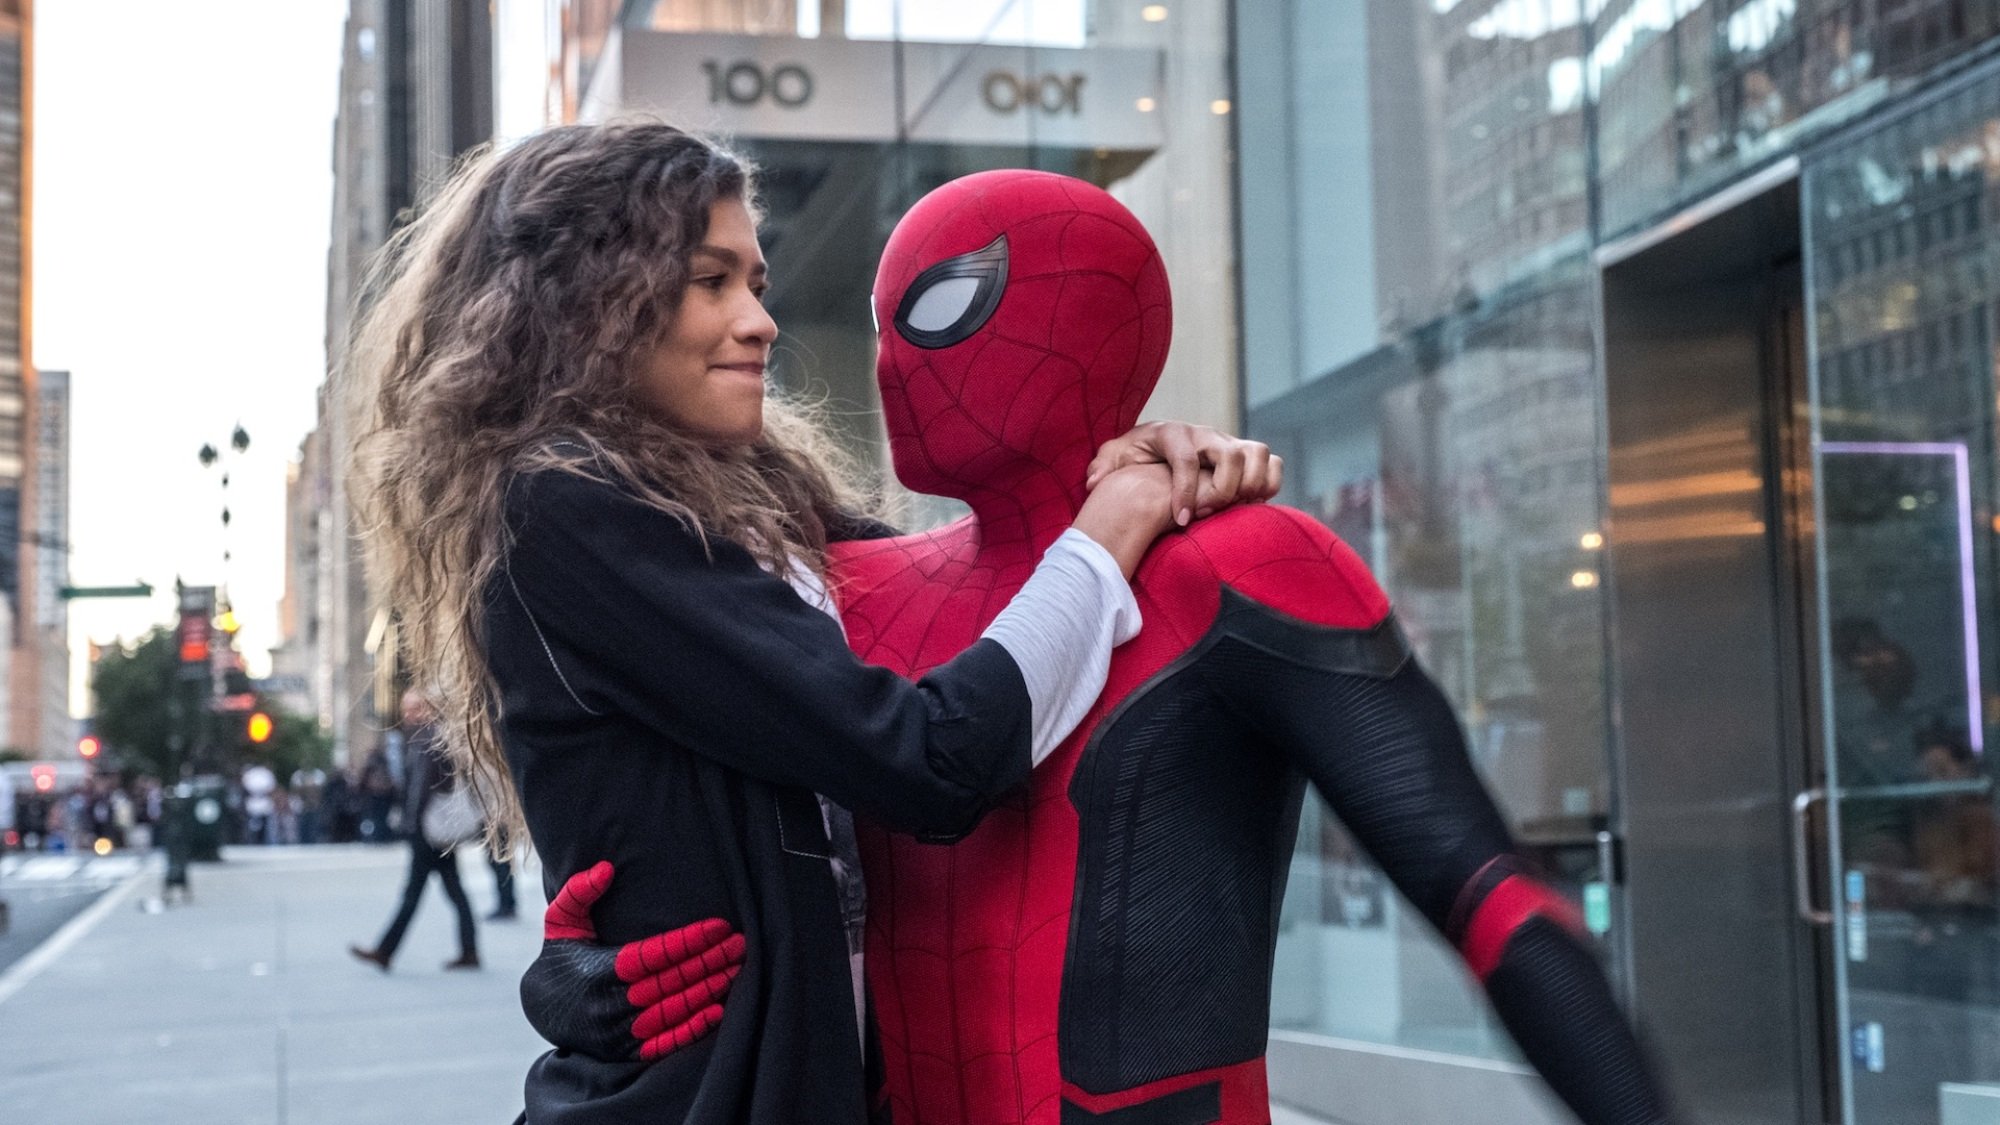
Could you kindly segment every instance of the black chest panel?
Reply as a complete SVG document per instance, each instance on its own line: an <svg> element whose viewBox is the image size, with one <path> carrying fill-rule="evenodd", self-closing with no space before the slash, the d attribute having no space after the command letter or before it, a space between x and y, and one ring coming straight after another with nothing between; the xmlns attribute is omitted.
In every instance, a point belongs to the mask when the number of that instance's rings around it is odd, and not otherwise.
<svg viewBox="0 0 2000 1125"><path fill-rule="evenodd" d="M1270 974L1279 910L1299 817L1304 780L1207 689L1202 663L1243 656L1240 642L1214 632L1138 690L1101 727L1082 754L1068 792L1080 822L1078 872L1059 1014L1060 1058L1063 1078L1092 1093L1110 1093L1193 1071L1238 1063L1263 1055L1268 1034Z"/></svg>

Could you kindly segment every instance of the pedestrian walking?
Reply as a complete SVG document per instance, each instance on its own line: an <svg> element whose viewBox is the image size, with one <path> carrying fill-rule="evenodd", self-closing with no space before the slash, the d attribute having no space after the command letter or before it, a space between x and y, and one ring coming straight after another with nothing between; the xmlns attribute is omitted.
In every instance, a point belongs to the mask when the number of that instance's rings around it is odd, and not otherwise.
<svg viewBox="0 0 2000 1125"><path fill-rule="evenodd" d="M517 903L514 872L514 852L511 848L504 852L487 851L487 859L494 878L496 890L496 907L487 917L486 921L511 921L517 918Z"/></svg>
<svg viewBox="0 0 2000 1125"><path fill-rule="evenodd" d="M426 838L426 814L441 802L454 801L464 793L439 744L435 713L421 692L413 688L402 696L402 713L405 738L405 778L403 815L410 851L410 864L397 913L374 947L349 946L350 954L387 972L415 914L431 876L435 874L456 911L460 952L457 959L445 964L446 970L475 969L479 967L473 911L460 879L455 847L465 838L462 830L436 842ZM476 817L469 823L476 829Z"/></svg>
<svg viewBox="0 0 2000 1125"><path fill-rule="evenodd" d="M276 842L274 820L277 810L277 780L272 770L260 762L245 768L241 774L240 783L244 819L243 842L247 844L268 845Z"/></svg>
<svg viewBox="0 0 2000 1125"><path fill-rule="evenodd" d="M358 837L366 842L385 843L391 839L390 813L395 803L397 788L395 776L391 770L387 742L376 746L367 757L362 767L358 787Z"/></svg>

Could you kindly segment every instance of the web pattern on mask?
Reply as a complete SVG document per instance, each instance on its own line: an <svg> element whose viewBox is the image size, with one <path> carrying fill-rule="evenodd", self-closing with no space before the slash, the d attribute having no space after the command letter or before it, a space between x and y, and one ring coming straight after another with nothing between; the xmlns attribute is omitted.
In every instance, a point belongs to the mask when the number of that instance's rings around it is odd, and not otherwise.
<svg viewBox="0 0 2000 1125"><path fill-rule="evenodd" d="M892 240L877 288L878 317L884 324L881 361L884 413L899 472L911 487L986 504L1034 521L1079 493L1084 469L1096 447L1130 427L1157 379L1171 334L1171 304L1166 279L1150 239L1129 215L1092 188L1052 177L1024 181L1003 179L967 189L948 206L924 215L926 234L909 246ZM1011 259L1006 291L994 316L965 342L933 352L897 336L891 315L904 290L926 266L959 247L984 246L1003 233L1009 240Z"/></svg>

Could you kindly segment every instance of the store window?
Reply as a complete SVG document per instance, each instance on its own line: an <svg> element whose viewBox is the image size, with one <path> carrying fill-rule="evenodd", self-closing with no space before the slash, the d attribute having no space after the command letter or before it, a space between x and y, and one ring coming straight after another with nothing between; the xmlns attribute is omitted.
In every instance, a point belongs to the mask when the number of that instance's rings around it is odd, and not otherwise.
<svg viewBox="0 0 2000 1125"><path fill-rule="evenodd" d="M1977 48L2000 31L2000 8L1952 0L1836 0L1822 3L1770 0L1501 0L1476 6L1542 8L1579 20L1584 9L1595 9L1588 50L1582 57L1586 85L1598 95L1604 232L1618 233L1665 214L1723 182L1909 89L1939 63Z"/></svg>
<svg viewBox="0 0 2000 1125"><path fill-rule="evenodd" d="M568 93L582 120L645 112L724 137L759 165L764 248L773 268L770 308L783 328L773 369L790 388L827 403L841 432L864 457L886 466L874 384L874 335L867 301L876 263L892 225L916 200L945 181L990 168L1029 167L1071 175L1104 187L1134 211L1159 244L1175 293L1174 340L1149 415L1238 427L1228 17L1226 0L1118 4L1063 0L981 0L946 5L899 0L665 0L623 5L615 31L594 35L602 7L579 1L571 13L573 73L595 80ZM955 507L916 501L905 522L921 525L958 512Z"/></svg>
<svg viewBox="0 0 2000 1125"><path fill-rule="evenodd" d="M2000 1080L2000 854L1993 761L2000 692L1995 686L1996 506L1994 328L2000 283L1991 266L2000 245L2000 74L1959 82L1856 137L1811 155L1805 176L1806 246L1813 317L1819 518L1820 646L1832 805L1836 974L1842 1040L1871 1045L1842 1067L1846 1121L1956 1121L1967 1099L1991 1098Z"/></svg>
<svg viewBox="0 0 2000 1125"><path fill-rule="evenodd" d="M1368 561L1390 594L1423 664L1459 710L1474 760L1516 832L1574 896L1595 895L1595 835L1608 813L1603 597L1599 579L1601 487L1584 91L1579 68L1586 30L1558 4L1424 2L1341 6L1291 0L1237 8L1243 331L1248 430L1288 458L1286 501L1319 517ZM1455 955L1405 903L1315 801L1302 829L1282 925L1273 1027L1477 1056L1508 1057L1513 1049Z"/></svg>

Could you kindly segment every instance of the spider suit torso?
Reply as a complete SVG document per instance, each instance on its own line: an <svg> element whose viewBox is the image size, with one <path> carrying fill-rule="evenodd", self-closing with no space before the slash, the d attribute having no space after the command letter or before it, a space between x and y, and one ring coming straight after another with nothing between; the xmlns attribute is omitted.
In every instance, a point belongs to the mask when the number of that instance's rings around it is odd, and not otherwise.
<svg viewBox="0 0 2000 1125"><path fill-rule="evenodd" d="M1113 1121L1134 1125L1269 1121L1263 1062L1276 925L1305 782L1310 779L1396 884L1464 952L1532 1061L1591 1125L1664 1121L1657 1093L1564 902L1531 877L1470 765L1451 709L1412 660L1387 600L1359 559L1319 523L1291 509L1257 505L1231 510L1162 539L1133 579L1145 629L1115 653L1106 690L1083 722L1020 792L949 846L857 825L869 894L866 966L886 1072L879 1105L897 1125ZM830 570L852 648L866 660L916 677L977 638L1077 511L1092 450L1130 426L1160 373L1171 328L1167 280L1149 236L1122 206L1089 184L1037 172L994 172L956 180L921 200L890 237L874 293L881 348L878 370L897 473L913 489L965 499L974 515L932 533L834 546Z"/></svg>

